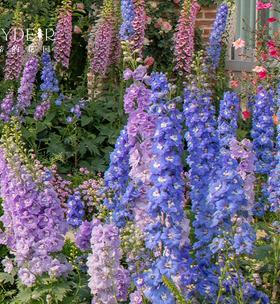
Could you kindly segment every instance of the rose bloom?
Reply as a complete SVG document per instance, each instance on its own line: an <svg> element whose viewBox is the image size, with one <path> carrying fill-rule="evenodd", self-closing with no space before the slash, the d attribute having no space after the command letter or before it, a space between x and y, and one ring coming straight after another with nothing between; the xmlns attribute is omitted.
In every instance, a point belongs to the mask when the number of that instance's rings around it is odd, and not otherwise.
<svg viewBox="0 0 280 304"><path fill-rule="evenodd" d="M245 111L243 111L242 114L244 120L246 120L250 119L251 115L251 113L247 110Z"/></svg>
<svg viewBox="0 0 280 304"><path fill-rule="evenodd" d="M238 88L239 86L239 82L236 80L231 80L230 83L231 88Z"/></svg>
<svg viewBox="0 0 280 304"><path fill-rule="evenodd" d="M269 23L273 23L277 21L278 21L278 19L274 17L271 17L267 19L268 24Z"/></svg>
<svg viewBox="0 0 280 304"><path fill-rule="evenodd" d="M233 45L236 50L241 48L245 47L245 41L242 39L241 38L237 39L237 40L233 42Z"/></svg>
<svg viewBox="0 0 280 304"><path fill-rule="evenodd" d="M147 57L146 57L144 61L144 64L149 67L153 65L155 61L155 59L151 56Z"/></svg>
<svg viewBox="0 0 280 304"><path fill-rule="evenodd" d="M85 6L84 7L84 3L77 3L76 6L78 10L84 10Z"/></svg>
<svg viewBox="0 0 280 304"><path fill-rule="evenodd" d="M166 21L165 21L161 24L161 28L164 32L168 32L172 30L172 27L170 23Z"/></svg>
<svg viewBox="0 0 280 304"><path fill-rule="evenodd" d="M266 69L262 66L256 66L252 71L257 73L266 72Z"/></svg>
<svg viewBox="0 0 280 304"><path fill-rule="evenodd" d="M273 4L272 6L272 3L263 3L262 1L258 1L257 4L257 10L260 10L272 8Z"/></svg>
<svg viewBox="0 0 280 304"><path fill-rule="evenodd" d="M258 73L259 78L261 79L265 79L267 76L267 71L262 71Z"/></svg>
<svg viewBox="0 0 280 304"><path fill-rule="evenodd" d="M74 27L74 33L78 34L82 33L82 31L80 27L76 25Z"/></svg>

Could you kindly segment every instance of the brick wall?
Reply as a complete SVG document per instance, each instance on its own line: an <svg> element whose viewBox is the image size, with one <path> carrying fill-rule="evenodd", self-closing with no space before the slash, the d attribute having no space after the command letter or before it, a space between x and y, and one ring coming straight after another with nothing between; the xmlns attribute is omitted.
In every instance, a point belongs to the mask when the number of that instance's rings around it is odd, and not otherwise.
<svg viewBox="0 0 280 304"><path fill-rule="evenodd" d="M211 31L212 26L216 16L216 7L214 6L210 7L201 7L200 11L198 15L196 23L196 27L201 29L202 31L202 36L205 40L208 38Z"/></svg>

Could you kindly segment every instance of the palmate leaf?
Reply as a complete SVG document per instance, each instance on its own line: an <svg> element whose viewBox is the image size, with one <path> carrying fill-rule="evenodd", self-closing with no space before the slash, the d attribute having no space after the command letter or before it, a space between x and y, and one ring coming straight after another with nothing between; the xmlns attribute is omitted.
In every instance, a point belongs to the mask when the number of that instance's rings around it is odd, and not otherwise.
<svg viewBox="0 0 280 304"><path fill-rule="evenodd" d="M0 272L0 281L1 283L5 283L14 284L14 276L11 274L2 272L1 274Z"/></svg>

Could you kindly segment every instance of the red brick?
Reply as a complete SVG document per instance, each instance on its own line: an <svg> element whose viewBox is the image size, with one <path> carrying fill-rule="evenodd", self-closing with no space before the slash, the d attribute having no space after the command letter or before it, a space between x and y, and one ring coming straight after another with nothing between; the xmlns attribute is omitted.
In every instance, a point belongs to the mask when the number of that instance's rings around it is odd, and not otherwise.
<svg viewBox="0 0 280 304"><path fill-rule="evenodd" d="M213 23L213 21L211 20L207 20L203 19L205 20L197 20L196 22L196 26L200 27L204 27L206 26L211 27Z"/></svg>
<svg viewBox="0 0 280 304"><path fill-rule="evenodd" d="M216 17L216 12L205 12L204 17L205 15L205 19L210 19L214 20Z"/></svg>

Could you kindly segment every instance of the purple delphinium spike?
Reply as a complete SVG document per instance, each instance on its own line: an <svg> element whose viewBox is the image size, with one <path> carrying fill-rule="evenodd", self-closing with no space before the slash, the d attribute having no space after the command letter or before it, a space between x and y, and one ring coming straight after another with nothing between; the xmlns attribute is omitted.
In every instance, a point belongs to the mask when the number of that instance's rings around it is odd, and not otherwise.
<svg viewBox="0 0 280 304"><path fill-rule="evenodd" d="M16 108L18 114L26 111L28 107L29 107L31 103L33 90L39 65L39 61L37 57L31 57L26 63L21 80L20 86L18 90L18 98Z"/></svg>
<svg viewBox="0 0 280 304"><path fill-rule="evenodd" d="M67 228L60 202L51 184L45 180L45 172L38 169L35 164L32 168L23 148L19 143L18 125L14 123L5 126L0 149L0 188L4 213L1 219L6 230L1 233L1 243L7 245L15 256L15 260L19 269L18 275L24 285L31 286L35 283L37 276L47 273L51 276L58 277L72 269L69 264L59 260L54 255L55 253L61 251L64 244L64 239Z"/></svg>
<svg viewBox="0 0 280 304"><path fill-rule="evenodd" d="M6 95L6 96L2 101L0 106L1 110L0 119L1 119L5 122L8 122L10 118L11 114L13 110L14 102L14 94L11 92Z"/></svg>
<svg viewBox="0 0 280 304"><path fill-rule="evenodd" d="M88 273L90 276L89 284L88 285L93 296L93 303L113 303L117 304L119 299L126 301L127 291L129 284L128 272L120 265L121 253L120 245L121 245L118 228L111 224L99 224L92 229L91 240L92 254L89 255L87 263L88 269Z"/></svg>

